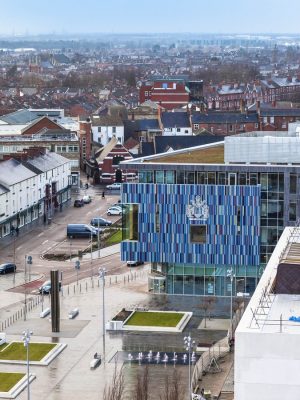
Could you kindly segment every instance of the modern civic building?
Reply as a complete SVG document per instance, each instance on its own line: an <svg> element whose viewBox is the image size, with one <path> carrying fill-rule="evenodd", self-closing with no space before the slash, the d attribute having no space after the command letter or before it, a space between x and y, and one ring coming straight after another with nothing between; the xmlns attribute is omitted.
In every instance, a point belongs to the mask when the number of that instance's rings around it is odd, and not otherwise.
<svg viewBox="0 0 300 400"><path fill-rule="evenodd" d="M225 138L225 142L215 143L133 160L121 163L121 168L138 170L139 183L123 183L122 194L122 202L128 204L123 218L124 236L121 247L121 256L123 260L137 260L151 262L152 272L149 281L149 289L158 293L165 292L169 294L230 296L231 292L230 272L233 276L233 294L252 294L285 226L294 224L300 214L299 210L300 146L300 138L298 132L255 132Z"/></svg>

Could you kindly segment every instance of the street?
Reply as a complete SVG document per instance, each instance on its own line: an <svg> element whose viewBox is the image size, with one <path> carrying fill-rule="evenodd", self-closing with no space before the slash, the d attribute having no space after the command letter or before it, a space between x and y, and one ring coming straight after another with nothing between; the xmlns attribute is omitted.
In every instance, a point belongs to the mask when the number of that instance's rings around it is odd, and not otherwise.
<svg viewBox="0 0 300 400"><path fill-rule="evenodd" d="M71 254L73 255L77 254L79 249L88 247L89 243L89 239L70 239L66 237L66 228L68 223L89 223L93 217L103 217L109 219L114 223L121 218L118 216L107 216L106 212L109 206L117 202L120 198L118 193L108 193L104 199L101 197L102 190L91 187L86 190L81 190L80 194L73 194L71 202L68 207L61 211L56 211L50 225L44 225L41 220L24 229L20 229L20 233L18 237L9 237L3 238L0 242L0 263L9 262L14 262L17 267L15 283L12 274L0 277L0 286L4 289L10 289L14 291L23 292L25 287L24 282L25 259L30 255L32 258L32 265L27 264L27 282L30 274L32 282L25 285L33 293L45 280L49 279L50 269L59 269L63 274L63 283L68 284L77 280L77 273L74 260L58 261L48 260L43 256L58 247L65 249L67 255ZM78 275L79 279L93 275L96 275L100 266L106 268L108 274L118 274L129 270L125 263L120 261L120 257L119 252L111 255L101 256L102 250L100 250L101 261L98 257L89 258L85 257L81 260ZM74 200L81 197L85 194L89 194L92 198L92 202L79 208L73 207Z"/></svg>

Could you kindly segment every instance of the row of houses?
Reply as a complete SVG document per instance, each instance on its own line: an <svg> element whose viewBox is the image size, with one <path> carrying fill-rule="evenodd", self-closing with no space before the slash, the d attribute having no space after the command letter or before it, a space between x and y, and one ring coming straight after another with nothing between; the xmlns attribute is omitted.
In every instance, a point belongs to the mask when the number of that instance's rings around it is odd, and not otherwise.
<svg viewBox="0 0 300 400"><path fill-rule="evenodd" d="M50 221L55 211L61 210L63 206L71 197L71 170L69 160L62 156L54 152L50 152L44 148L32 148L26 151L4 156L4 160L0 163L0 238L4 237L10 234L18 228L19 229L41 218L45 222Z"/></svg>

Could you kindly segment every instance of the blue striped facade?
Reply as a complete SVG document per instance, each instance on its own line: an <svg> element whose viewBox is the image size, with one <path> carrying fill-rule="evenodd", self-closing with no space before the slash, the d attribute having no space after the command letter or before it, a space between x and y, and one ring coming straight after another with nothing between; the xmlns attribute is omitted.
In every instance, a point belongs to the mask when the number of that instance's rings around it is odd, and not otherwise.
<svg viewBox="0 0 300 400"><path fill-rule="evenodd" d="M254 186L193 185L167 184L145 184L123 183L122 202L139 204L138 221L139 241L123 241L121 245L121 260L137 260L151 262L168 263L217 265L239 265L258 266L260 253L260 204L261 192L260 185ZM186 214L186 207L198 194L206 202L209 208L209 217L206 221L202 220L189 220ZM190 224L207 225L206 243L191 243L190 238ZM237 209L240 209L240 223L237 227ZM158 218L160 232L156 232L156 218ZM157 203L159 212L156 217Z"/></svg>

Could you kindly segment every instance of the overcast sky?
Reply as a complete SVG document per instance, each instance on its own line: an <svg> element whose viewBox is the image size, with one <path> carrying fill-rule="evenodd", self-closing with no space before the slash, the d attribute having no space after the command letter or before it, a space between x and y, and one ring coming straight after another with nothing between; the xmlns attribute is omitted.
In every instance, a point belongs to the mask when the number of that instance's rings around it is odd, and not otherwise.
<svg viewBox="0 0 300 400"><path fill-rule="evenodd" d="M0 33L5 34L68 33L86 33L103 32L108 33L165 32L220 33L300 33L300 0L159 0L4 0L0 0Z"/></svg>

